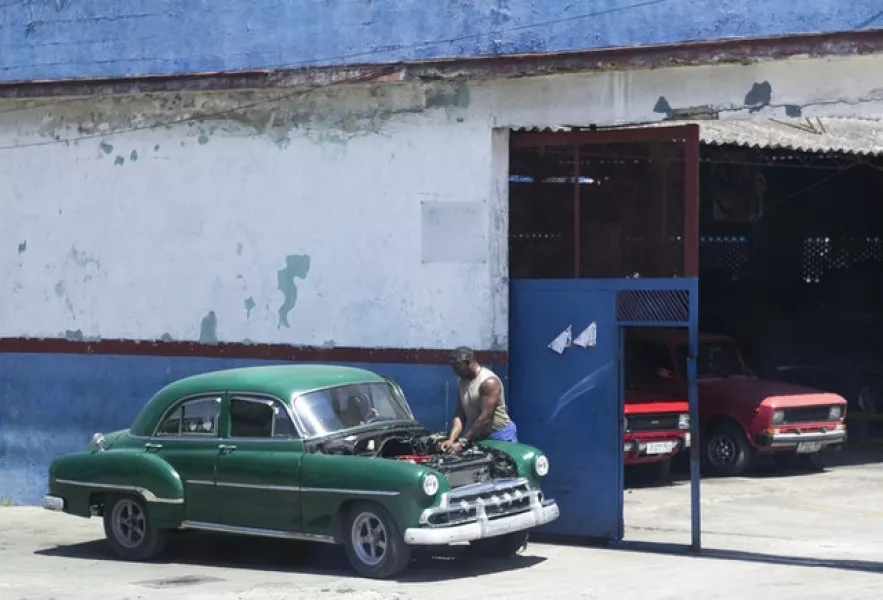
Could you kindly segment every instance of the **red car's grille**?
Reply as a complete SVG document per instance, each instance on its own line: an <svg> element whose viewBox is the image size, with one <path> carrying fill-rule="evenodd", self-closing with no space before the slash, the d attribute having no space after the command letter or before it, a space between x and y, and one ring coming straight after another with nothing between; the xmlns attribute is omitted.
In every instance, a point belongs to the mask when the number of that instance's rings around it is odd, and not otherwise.
<svg viewBox="0 0 883 600"><path fill-rule="evenodd" d="M790 424L797 423L820 422L828 421L832 420L830 414L831 410L834 406L825 405L823 406L814 406L784 409L784 423Z"/></svg>
<svg viewBox="0 0 883 600"><path fill-rule="evenodd" d="M679 414L653 414L649 415L628 416L627 432L639 432L678 429L679 419Z"/></svg>

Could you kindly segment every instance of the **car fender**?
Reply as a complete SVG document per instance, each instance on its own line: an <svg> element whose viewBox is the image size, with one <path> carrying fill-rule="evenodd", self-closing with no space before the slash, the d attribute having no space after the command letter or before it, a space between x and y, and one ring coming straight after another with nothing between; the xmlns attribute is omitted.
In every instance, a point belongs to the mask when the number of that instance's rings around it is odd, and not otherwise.
<svg viewBox="0 0 883 600"><path fill-rule="evenodd" d="M64 498L69 512L88 517L95 495L117 492L135 494L148 503L148 509L168 513L163 507L183 507L184 499L183 481L177 471L160 456L139 449L106 451L96 450L72 453L61 456L54 460L50 468L50 494Z"/></svg>
<svg viewBox="0 0 883 600"><path fill-rule="evenodd" d="M537 475L534 469L534 463L537 457L544 454L541 450L532 446L515 442L500 441L494 440L484 440L476 444L480 447L502 453L512 459L515 463L520 477L524 477L531 481L535 486L539 486L544 478Z"/></svg>
<svg viewBox="0 0 883 600"><path fill-rule="evenodd" d="M375 502L387 509L402 529L416 525L423 510L437 502L442 493L450 489L448 482L442 475L427 467L408 462L389 459L342 455L306 454L302 461L302 509L304 528L307 533L340 537L342 518L350 506L357 501ZM422 481L427 474L435 474L439 480L439 490L432 496L428 496L423 492Z"/></svg>

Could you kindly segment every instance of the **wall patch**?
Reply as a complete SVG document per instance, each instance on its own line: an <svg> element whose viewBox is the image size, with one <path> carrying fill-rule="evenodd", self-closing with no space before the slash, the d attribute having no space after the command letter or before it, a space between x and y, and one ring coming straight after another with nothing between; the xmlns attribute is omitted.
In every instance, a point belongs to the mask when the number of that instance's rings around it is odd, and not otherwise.
<svg viewBox="0 0 883 600"><path fill-rule="evenodd" d="M295 281L296 278L305 279L309 271L310 267L311 259L309 255L290 255L286 257L286 265L284 269L280 269L277 273L277 287L284 297L283 302L278 311L278 320L277 329L283 326L289 327L288 315L294 308L296 304L298 291Z"/></svg>
<svg viewBox="0 0 883 600"><path fill-rule="evenodd" d="M199 342L205 344L218 344L217 329L217 318L214 311L210 311L201 321Z"/></svg>

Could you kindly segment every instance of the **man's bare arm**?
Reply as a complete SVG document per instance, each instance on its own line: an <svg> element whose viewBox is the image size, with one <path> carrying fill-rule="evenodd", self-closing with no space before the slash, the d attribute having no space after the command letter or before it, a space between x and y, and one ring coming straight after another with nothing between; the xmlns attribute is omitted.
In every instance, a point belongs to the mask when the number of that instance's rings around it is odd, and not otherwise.
<svg viewBox="0 0 883 600"><path fill-rule="evenodd" d="M495 410L500 403L502 390L502 385L499 379L495 378L491 378L482 383L479 390L481 401L481 411L467 433L463 436L467 441L471 441L476 437L485 434L490 428L492 424L493 416Z"/></svg>
<svg viewBox="0 0 883 600"><path fill-rule="evenodd" d="M465 420L465 415L459 403L452 420L452 425L448 440L452 442L457 440L462 432Z"/></svg>

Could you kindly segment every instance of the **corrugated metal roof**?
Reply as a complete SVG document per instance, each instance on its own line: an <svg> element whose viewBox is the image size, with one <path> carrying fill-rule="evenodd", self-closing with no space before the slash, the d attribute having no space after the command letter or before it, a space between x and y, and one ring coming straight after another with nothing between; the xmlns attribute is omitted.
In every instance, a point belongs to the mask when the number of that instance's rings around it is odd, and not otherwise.
<svg viewBox="0 0 883 600"><path fill-rule="evenodd" d="M699 125L701 142L710 145L733 145L759 149L774 148L817 153L837 153L866 156L883 155L883 119L835 117L808 120L803 118L709 120L679 120L654 123L644 126L651 127L674 126L692 123ZM547 127L543 128L526 128L521 131L569 131L570 127Z"/></svg>
<svg viewBox="0 0 883 600"><path fill-rule="evenodd" d="M856 155L883 155L883 121L878 119L856 118L786 119L760 120L722 120L692 121L700 126L700 138L703 143L713 145L734 145L753 148L779 148L807 152L832 152ZM678 124L682 122L669 122L665 124Z"/></svg>

